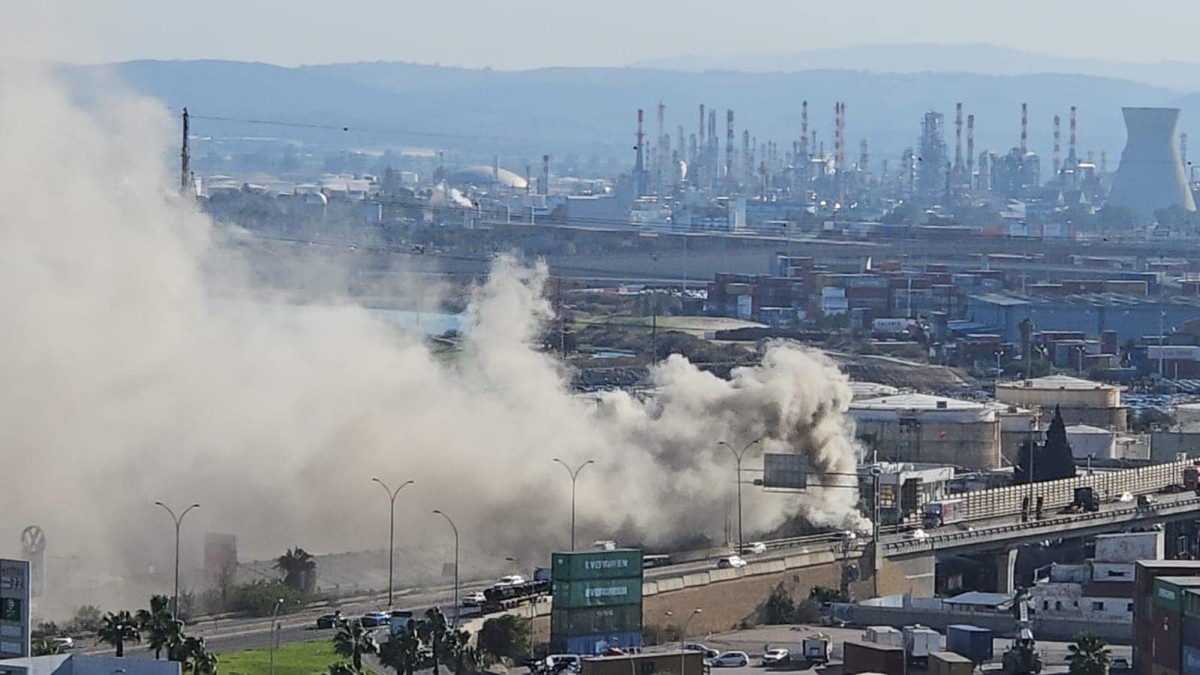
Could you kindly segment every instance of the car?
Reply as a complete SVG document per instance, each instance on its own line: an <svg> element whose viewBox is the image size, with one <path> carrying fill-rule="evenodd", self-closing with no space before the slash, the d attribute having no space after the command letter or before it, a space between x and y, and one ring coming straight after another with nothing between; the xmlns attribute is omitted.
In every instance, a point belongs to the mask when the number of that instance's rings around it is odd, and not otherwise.
<svg viewBox="0 0 1200 675"><path fill-rule="evenodd" d="M365 628L373 628L390 624L390 615L384 611L366 612L359 620L361 626Z"/></svg>
<svg viewBox="0 0 1200 675"><path fill-rule="evenodd" d="M509 575L501 578L494 586L497 587L501 587L519 585L525 583L525 578L520 575Z"/></svg>
<svg viewBox="0 0 1200 675"><path fill-rule="evenodd" d="M1128 660L1124 658L1112 658L1109 669L1110 672L1126 672L1132 669Z"/></svg>
<svg viewBox="0 0 1200 675"><path fill-rule="evenodd" d="M790 658L790 653L788 649L782 648L774 648L766 651L763 655L761 660L763 666L767 666L776 665L787 662Z"/></svg>
<svg viewBox="0 0 1200 675"><path fill-rule="evenodd" d="M747 564L744 559L737 555L728 555L717 560L717 569L733 569L745 567Z"/></svg>
<svg viewBox="0 0 1200 675"><path fill-rule="evenodd" d="M62 637L56 637L50 638L51 642L61 650L69 650L74 649L75 645L73 638L67 636Z"/></svg>
<svg viewBox="0 0 1200 675"><path fill-rule="evenodd" d="M700 643L684 644L684 650L689 651L697 651L702 653L705 659L711 659L720 655L718 651Z"/></svg>
<svg viewBox="0 0 1200 675"><path fill-rule="evenodd" d="M545 663L544 672L549 673L556 673L567 672L576 673L580 672L582 665L582 659L579 655L571 654L557 654L547 656L544 662Z"/></svg>
<svg viewBox="0 0 1200 675"><path fill-rule="evenodd" d="M905 537L908 539L917 540L922 540L927 539L929 535L922 529L915 529L905 533Z"/></svg>
<svg viewBox="0 0 1200 675"><path fill-rule="evenodd" d="M748 666L750 661L749 657L745 652L737 651L729 651L721 654L709 660L707 664L711 667L743 667Z"/></svg>
<svg viewBox="0 0 1200 675"><path fill-rule="evenodd" d="M336 612L324 614L318 617L316 621L316 629L330 629L335 628L344 623L344 619L340 611L334 611Z"/></svg>
<svg viewBox="0 0 1200 675"><path fill-rule="evenodd" d="M462 599L461 603L464 608L481 607L486 600L486 597L484 593L480 591L475 591L477 592L469 593Z"/></svg>
<svg viewBox="0 0 1200 675"><path fill-rule="evenodd" d="M742 546L741 554L762 554L766 552L766 545L762 542L751 542Z"/></svg>

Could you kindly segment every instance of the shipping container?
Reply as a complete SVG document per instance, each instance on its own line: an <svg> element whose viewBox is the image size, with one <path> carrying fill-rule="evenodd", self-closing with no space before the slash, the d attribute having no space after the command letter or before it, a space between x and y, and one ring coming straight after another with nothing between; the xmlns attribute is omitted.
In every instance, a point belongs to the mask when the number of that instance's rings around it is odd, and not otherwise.
<svg viewBox="0 0 1200 675"><path fill-rule="evenodd" d="M1149 618L1153 604L1153 584L1158 577L1190 577L1200 575L1200 561L1166 560L1143 560L1136 563L1135 568L1133 638L1132 663L1135 675L1152 675L1151 646L1151 636L1153 632Z"/></svg>
<svg viewBox="0 0 1200 675"><path fill-rule="evenodd" d="M1185 613L1182 618L1181 629L1181 645L1200 648L1200 617L1189 616Z"/></svg>
<svg viewBox="0 0 1200 675"><path fill-rule="evenodd" d="M1200 647L1196 647L1185 644L1182 650L1182 656L1181 673L1184 675L1200 675Z"/></svg>
<svg viewBox="0 0 1200 675"><path fill-rule="evenodd" d="M1151 668L1151 675L1181 675L1180 671L1173 669L1153 664Z"/></svg>
<svg viewBox="0 0 1200 675"><path fill-rule="evenodd" d="M903 648L904 640L903 635L900 630L890 626L868 626L863 633L862 641L868 643L879 645L899 648Z"/></svg>
<svg viewBox="0 0 1200 675"><path fill-rule="evenodd" d="M1200 618L1200 588L1189 588L1184 590L1183 601L1183 613L1187 616Z"/></svg>
<svg viewBox="0 0 1200 675"><path fill-rule="evenodd" d="M639 649L643 646L642 632L602 634L587 636L552 636L550 643L551 653L574 654L585 656L595 656L602 655L611 648L616 648L624 650Z"/></svg>
<svg viewBox="0 0 1200 675"><path fill-rule="evenodd" d="M642 579L605 579L578 581L560 581L556 574L552 594L555 608L570 609L627 605L640 605L642 600Z"/></svg>
<svg viewBox="0 0 1200 675"><path fill-rule="evenodd" d="M880 673L884 675L904 675L906 666L904 653L903 649L862 642L847 641L843 645L843 675L854 675L860 673Z"/></svg>
<svg viewBox="0 0 1200 675"><path fill-rule="evenodd" d="M626 579L642 577L642 551L638 549L615 549L601 551L561 552L552 554L552 578L556 581L577 581L603 579Z"/></svg>
<svg viewBox="0 0 1200 675"><path fill-rule="evenodd" d="M631 675L631 673L648 673L668 675L702 675L706 670L703 662L704 656L698 652L690 652L682 654L678 652L660 652L628 656L592 657L583 659L580 675Z"/></svg>
<svg viewBox="0 0 1200 675"><path fill-rule="evenodd" d="M568 636L591 635L609 633L618 633L637 632L642 630L642 607L639 603L619 606L576 609L569 609L554 607L551 614L551 633Z"/></svg>
<svg viewBox="0 0 1200 675"><path fill-rule="evenodd" d="M955 653L946 651L930 652L928 663L928 675L973 675L975 667L970 659Z"/></svg>
<svg viewBox="0 0 1200 675"><path fill-rule="evenodd" d="M984 663L993 659L993 632L989 629L968 625L949 625L946 632L947 650L958 654L970 660L974 663Z"/></svg>
<svg viewBox="0 0 1200 675"><path fill-rule="evenodd" d="M1156 606L1151 608L1150 621L1150 642L1151 664L1174 670L1179 670L1181 658L1181 651L1182 615L1175 611Z"/></svg>

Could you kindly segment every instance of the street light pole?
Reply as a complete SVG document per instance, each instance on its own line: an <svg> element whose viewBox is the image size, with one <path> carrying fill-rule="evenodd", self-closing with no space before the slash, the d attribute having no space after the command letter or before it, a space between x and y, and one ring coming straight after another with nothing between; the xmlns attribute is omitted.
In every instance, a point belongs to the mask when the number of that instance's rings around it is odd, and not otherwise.
<svg viewBox="0 0 1200 675"><path fill-rule="evenodd" d="M178 619L178 612L179 573L180 557L180 533L182 520L190 511L200 506L198 503L190 505L177 516L171 508L161 501L156 501L155 504L165 509L170 515L174 523L175 529L174 583L173 587L172 604L172 620Z"/></svg>
<svg viewBox="0 0 1200 675"><path fill-rule="evenodd" d="M271 620L271 629L269 655L269 675L274 675L274 654L277 642L276 623L277 614L279 609L284 602L284 598L278 598L273 609Z"/></svg>
<svg viewBox="0 0 1200 675"><path fill-rule="evenodd" d="M741 471L741 466L742 460L746 452L753 446L765 440L765 436L752 441L744 446L739 451L725 441L719 441L718 445L726 447L735 456L735 480L737 491L738 533L738 545L737 554L742 556L743 552L742 506Z"/></svg>
<svg viewBox="0 0 1200 675"><path fill-rule="evenodd" d="M576 483L579 473L587 466L595 463L594 460L587 460L574 469L562 460L554 457L553 461L563 466L567 471L571 478L572 489L571 504L571 551L575 551L576 500Z"/></svg>
<svg viewBox="0 0 1200 675"><path fill-rule="evenodd" d="M432 513L440 515L445 518L452 528L455 536L454 577L454 627L458 628L460 613L459 600L459 546L460 544L459 533L453 520L447 514L440 510L436 509Z"/></svg>
<svg viewBox="0 0 1200 675"><path fill-rule="evenodd" d="M408 485L413 484L414 480L409 480L401 484L393 491L379 478L373 476L372 481L378 482L388 495L390 506L388 567L389 571L388 577L388 604L389 610L393 605L394 581L394 532L395 506L396 498L401 490Z"/></svg>
<svg viewBox="0 0 1200 675"><path fill-rule="evenodd" d="M695 608L684 623L681 629L680 644L681 661L680 664L680 675L686 675L685 671L686 657L684 649L687 636L688 627L693 619L704 611L700 608ZM668 616L674 616L669 610L666 614Z"/></svg>

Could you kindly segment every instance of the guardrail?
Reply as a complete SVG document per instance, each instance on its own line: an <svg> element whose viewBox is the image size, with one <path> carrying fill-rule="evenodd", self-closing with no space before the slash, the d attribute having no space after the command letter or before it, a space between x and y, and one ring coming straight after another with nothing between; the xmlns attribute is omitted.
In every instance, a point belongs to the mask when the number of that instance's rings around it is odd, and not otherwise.
<svg viewBox="0 0 1200 675"><path fill-rule="evenodd" d="M1134 506L1103 511L1017 523L1011 523L973 530L931 534L924 537L883 543L884 554L913 552L943 548L953 548L971 541L991 538L999 534L1016 533L1049 528L1055 528L1061 531L1075 529L1077 524L1140 515L1151 518L1163 511L1172 512L1181 507L1200 506L1200 497L1190 496L1160 503L1148 508Z"/></svg>

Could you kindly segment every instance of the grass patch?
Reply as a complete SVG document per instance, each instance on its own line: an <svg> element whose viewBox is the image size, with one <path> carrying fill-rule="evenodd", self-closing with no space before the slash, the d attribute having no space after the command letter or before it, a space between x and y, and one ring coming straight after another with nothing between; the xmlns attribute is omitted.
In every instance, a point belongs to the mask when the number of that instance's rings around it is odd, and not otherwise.
<svg viewBox="0 0 1200 675"><path fill-rule="evenodd" d="M281 645L275 651L275 675L312 675L326 672L331 664L342 660L334 652L332 639L322 639ZM269 671L269 651L263 648L224 653L218 655L218 672L222 675L266 675Z"/></svg>

